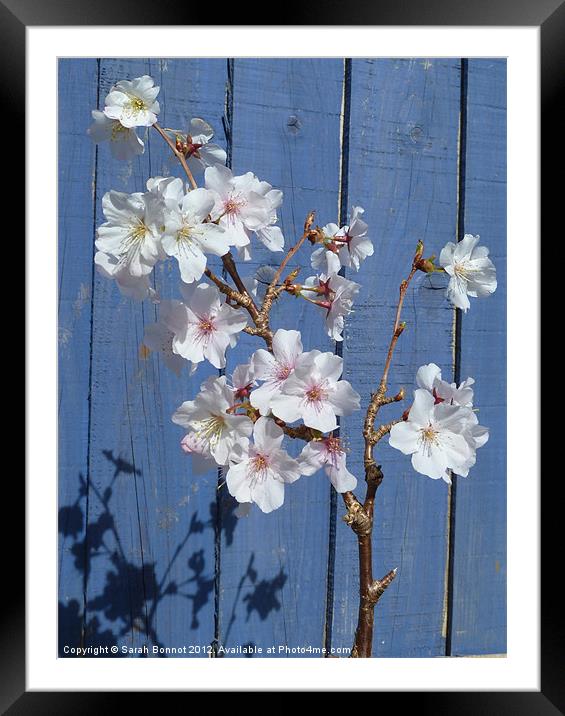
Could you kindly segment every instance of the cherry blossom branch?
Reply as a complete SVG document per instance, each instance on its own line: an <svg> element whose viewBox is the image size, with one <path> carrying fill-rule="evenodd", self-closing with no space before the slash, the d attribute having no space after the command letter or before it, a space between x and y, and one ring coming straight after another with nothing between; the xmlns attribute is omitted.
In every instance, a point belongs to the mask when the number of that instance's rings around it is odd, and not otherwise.
<svg viewBox="0 0 565 716"><path fill-rule="evenodd" d="M248 297L250 302L248 309L254 320L258 317L259 312L255 303L248 291L240 276L231 252L229 252L222 257L222 260L224 267L229 274L241 294Z"/></svg>
<svg viewBox="0 0 565 716"><path fill-rule="evenodd" d="M282 261L266 291L260 313L267 317L272 305L273 301L285 287L277 286L284 270L291 258L296 254L310 234L310 230L315 217L315 211L311 211L307 216L304 225L304 231L301 237L296 244L291 247Z"/></svg>
<svg viewBox="0 0 565 716"><path fill-rule="evenodd" d="M157 122L152 125L169 146L171 150L182 166L193 189L197 189L197 184L182 152L179 152L175 144Z"/></svg>
<svg viewBox="0 0 565 716"><path fill-rule="evenodd" d="M220 279L208 268L205 268L204 273L218 288L229 300L248 310L252 317L256 314L256 309L252 300L247 292L243 293L235 290Z"/></svg>
<svg viewBox="0 0 565 716"><path fill-rule="evenodd" d="M373 434L375 419L380 407L386 404L399 401L405 397L402 389L396 396L386 397L388 376L397 342L404 329L406 324L400 320L403 306L408 287L412 279L421 266L419 266L423 253L424 247L423 243L419 242L412 264L411 270L407 278L402 281L399 288L399 295L392 334L389 345L381 379L377 391L372 394L365 418L363 432L365 440L365 469L372 461L372 448L375 443Z"/></svg>
<svg viewBox="0 0 565 716"><path fill-rule="evenodd" d="M358 542L359 564L359 603L358 622L351 657L370 658L372 654L372 649L374 622L374 609L379 600L395 577L397 572L396 568L390 571L380 580L374 580L372 569L372 535L374 523L374 506L376 493L383 479L382 467L376 464L373 454L375 445L382 439L401 418L382 425L376 431L374 427L375 419L379 409L384 405L401 401L405 398L403 388L394 396L386 396L388 377L396 344L405 327L405 323L401 322L402 309L409 284L419 268L423 253L423 244L419 242L408 277L401 282L392 335L389 345L381 379L377 391L372 394L365 418L363 430L364 442L364 460L366 491L364 502L362 504L352 492L343 493L343 497L347 510L344 519L356 534Z"/></svg>

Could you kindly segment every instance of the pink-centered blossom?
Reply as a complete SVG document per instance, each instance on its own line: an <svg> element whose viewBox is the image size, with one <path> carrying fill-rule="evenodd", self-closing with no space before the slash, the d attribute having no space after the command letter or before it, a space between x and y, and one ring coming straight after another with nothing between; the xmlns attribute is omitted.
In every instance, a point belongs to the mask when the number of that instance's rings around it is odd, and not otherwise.
<svg viewBox="0 0 565 716"><path fill-rule="evenodd" d="M416 382L419 387L428 390L434 397L436 403L445 402L449 404L472 408L474 392L472 386L475 382L473 378L469 377L458 386L456 383L449 383L442 379L441 369L435 363L430 363L419 368L416 375Z"/></svg>
<svg viewBox="0 0 565 716"><path fill-rule="evenodd" d="M341 493L354 490L357 484L355 476L350 473L346 466L346 454L340 438L330 436L316 441L309 442L303 449L298 458L302 475L312 475L323 468L337 492Z"/></svg>
<svg viewBox="0 0 565 716"><path fill-rule="evenodd" d="M467 473L474 460L474 451L466 437L474 414L469 409L454 405L449 405L444 402L436 403L433 395L425 389L417 389L414 393L414 401L410 409L407 420L396 424L391 428L389 442L391 446L412 457L412 466L418 472L434 479L442 479L448 483L451 482L450 470L459 473Z"/></svg>
<svg viewBox="0 0 565 716"><path fill-rule="evenodd" d="M218 465L226 465L236 445L249 436L253 429L253 423L247 416L233 414L234 398L233 392L227 384L225 376L216 377L210 376L201 386L200 392L193 401L186 401L177 409L172 418L173 422L189 430L194 436L184 447L190 448L202 455L210 454Z"/></svg>
<svg viewBox="0 0 565 716"><path fill-rule="evenodd" d="M312 302L324 309L326 313L325 320L326 332L333 339L337 341L343 341L343 331L345 323L345 317L352 312L353 299L360 289L360 285L337 274L331 275L322 274L307 278L303 285L302 294Z"/></svg>
<svg viewBox="0 0 565 716"><path fill-rule="evenodd" d="M240 503L255 503L263 512L268 513L282 506L284 499L284 486L297 480L301 474L299 463L282 449L284 434L281 428L268 418L262 417L255 422L253 430L253 442L243 438L235 447L230 456L230 466L226 476L226 482L229 492Z"/></svg>
<svg viewBox="0 0 565 716"><path fill-rule="evenodd" d="M225 165L227 156L225 150L210 141L214 137L214 132L212 128L207 122L200 118L193 118L190 122L187 135L187 145L185 155L189 168L193 171L199 170L218 165Z"/></svg>
<svg viewBox="0 0 565 716"><path fill-rule="evenodd" d="M307 354L309 358L296 367L286 380L280 392L271 398L271 407L273 414L289 423L301 419L307 426L323 432L328 432L337 428L336 416L348 415L360 407L360 397L347 380L339 380L343 369L343 360L338 356L330 352L322 353L316 349Z"/></svg>
<svg viewBox="0 0 565 716"><path fill-rule="evenodd" d="M222 301L219 290L211 284L194 284L189 285L181 284L182 301L174 301L172 308L166 320L166 325L173 334L173 351L187 360L197 363L207 360L216 368L225 368L225 352L229 345L234 345L238 334L247 325L247 315L240 309L232 308Z"/></svg>
<svg viewBox="0 0 565 716"><path fill-rule="evenodd" d="M214 193L215 201L212 216L226 232L226 237L230 245L236 246L239 250L243 250L245 259L250 258L249 247L252 234L256 233L269 249L277 251L282 250L278 233L272 231L273 222L276 221L276 209L282 199L282 193L272 190L271 186L265 182L260 182L254 174L250 172L240 176L234 176L229 168L221 166L216 166L205 169L205 187Z"/></svg>
<svg viewBox="0 0 565 716"><path fill-rule="evenodd" d="M293 330L278 329L273 336L272 353L264 349L258 349L251 357L251 366L255 379L263 382L261 386L252 391L250 398L251 404L260 411L261 415L267 415L271 407L272 398L280 393L287 379L293 371L303 353L300 332Z"/></svg>

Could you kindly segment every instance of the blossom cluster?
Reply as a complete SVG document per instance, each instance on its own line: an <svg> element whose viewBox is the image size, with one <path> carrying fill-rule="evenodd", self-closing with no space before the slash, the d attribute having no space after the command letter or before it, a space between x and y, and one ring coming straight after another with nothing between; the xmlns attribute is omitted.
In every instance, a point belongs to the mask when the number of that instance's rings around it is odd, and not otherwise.
<svg viewBox="0 0 565 716"><path fill-rule="evenodd" d="M476 461L476 450L484 445L489 437L488 428L480 425L473 408L473 378L468 378L459 385L444 381L441 376L441 369L434 363L420 367L416 376L416 382L419 387L414 392L414 401L405 420L394 425L391 430L389 444L405 454L411 455L412 465L416 471L429 477L451 483L451 471L466 478Z"/></svg>
<svg viewBox="0 0 565 716"><path fill-rule="evenodd" d="M216 466L227 467L226 482L230 493L241 503L257 503L262 511L269 512L281 506L284 499L284 485L294 482L302 475L311 475L323 468L337 491L342 492L355 488L356 480L346 468L346 455L339 439L332 434L337 427L337 416L349 415L360 406L360 397L347 380L340 380L344 361L333 353L316 350L304 352L300 332L280 329L274 333L272 353L260 348L252 354L249 363L236 367L229 382L225 376L209 377L201 386L200 391L194 400L184 402L173 415L173 421L189 431L182 440L182 449L196 458L195 469ZM282 447L284 432L282 427L301 420L316 439L309 441L298 458L292 458Z"/></svg>
<svg viewBox="0 0 565 716"><path fill-rule="evenodd" d="M97 229L95 262L98 272L116 283L123 295L139 300L149 299L159 306L158 322L146 326L143 345L157 353L178 376L187 364L192 374L204 360L220 371L227 367L226 351L235 346L242 331L252 331L253 317L242 302L228 300L221 282L211 273L210 257L225 258L233 249L244 263L252 258L253 242L258 242L273 254L285 251L285 239L277 220L284 193L251 172L235 175L226 165L226 151L211 142L214 130L200 117L189 120L186 131L163 129L157 123L159 89L149 76L118 82L105 97L103 111L94 110L89 134L95 142L109 142L114 157L129 160L144 152L145 143L135 130L154 126L189 169L190 185L179 178L159 176L148 179L144 191L129 194L111 190L101 198L105 222ZM299 331L278 329L265 348L259 348L230 374L206 378L195 398L181 404L172 420L187 430L180 445L193 459L195 472L223 467L229 492L243 505L254 503L266 513L283 505L285 485L323 469L338 493L355 489L356 479L346 468L346 452L338 436L338 419L360 408L360 395L342 378L343 360L332 352L304 351ZM415 471L449 482L452 471L465 477L476 461L476 450L488 440L488 429L479 425L473 406L472 378L458 386L442 380L440 368L433 363L420 367L412 405L390 430L389 445L411 456ZM375 251L362 206L352 206L347 225L328 223L304 234L313 246L310 261L315 273L297 284L294 271L288 278L281 277L272 266L262 266L254 276L240 279L245 291L262 305L267 285L277 289L316 306L324 320L325 331L333 341L342 341L345 324L361 286L342 274L356 272ZM440 250L439 265L418 255L413 269L448 276L446 296L460 310L467 311L471 298L485 297L496 290L496 271L485 247L478 246L479 236L468 235ZM156 291L150 274L158 263L172 260L179 266L180 298L163 301ZM307 443L297 457L291 457L283 446L285 435L291 436L296 423ZM203 174L198 188L190 171Z"/></svg>
<svg viewBox="0 0 565 716"><path fill-rule="evenodd" d="M102 208L106 221L97 230L95 262L99 270L107 277L115 280L123 294L140 300L152 295L149 275L158 262L172 257L178 263L181 280L188 285L201 279L207 268L209 256L225 256L234 246L245 260L251 258L251 237L256 236L270 251L283 251L284 239L280 227L276 226L277 216L276 210L282 201L282 193L250 173L235 177L226 166L207 167L204 174L205 186L188 191L181 178L165 177L150 178L146 183L146 191L129 194L112 190L103 195Z"/></svg>

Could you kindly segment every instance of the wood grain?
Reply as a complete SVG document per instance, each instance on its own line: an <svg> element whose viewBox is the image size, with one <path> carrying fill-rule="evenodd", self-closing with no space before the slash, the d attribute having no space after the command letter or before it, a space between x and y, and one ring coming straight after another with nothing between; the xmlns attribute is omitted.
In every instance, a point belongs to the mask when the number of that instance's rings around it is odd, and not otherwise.
<svg viewBox="0 0 565 716"><path fill-rule="evenodd" d="M452 627L451 632L451 654L458 655L506 652L506 60L469 60L467 90L467 131L465 161L465 181L464 230L468 233L479 234L497 268L498 289L489 299L473 301L470 309L462 318L460 354L460 374L463 379L470 375L476 379L475 398L480 423L490 428L490 441L477 453L477 461L468 478L457 478L454 526Z"/></svg>
<svg viewBox="0 0 565 716"><path fill-rule="evenodd" d="M86 484L88 472L89 434L90 359L92 304L94 197L96 158L95 147L85 135L85 126L89 121L90 111L97 102L98 63L93 60L61 60L59 66L59 151L62 160L59 165L58 184L59 247L58 252L59 278L58 308L59 434L58 453L60 476L58 487L59 545L59 611L60 645L79 646L81 641L84 611L84 554L83 545L86 529Z"/></svg>

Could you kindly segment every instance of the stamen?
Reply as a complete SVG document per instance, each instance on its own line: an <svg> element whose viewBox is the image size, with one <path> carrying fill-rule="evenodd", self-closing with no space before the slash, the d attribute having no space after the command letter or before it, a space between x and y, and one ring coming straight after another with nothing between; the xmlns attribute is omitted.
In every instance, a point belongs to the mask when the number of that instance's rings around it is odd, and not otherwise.
<svg viewBox="0 0 565 716"><path fill-rule="evenodd" d="M289 376L292 370L291 366L287 364L279 363L275 368L275 377L277 381L285 381Z"/></svg>
<svg viewBox="0 0 565 716"><path fill-rule="evenodd" d="M269 456L259 453L258 453L249 461L249 477L252 484L263 481L266 479L270 463Z"/></svg>
<svg viewBox="0 0 565 716"><path fill-rule="evenodd" d="M209 334L213 332L215 328L212 319L204 317L205 318L200 318L199 325L199 331L206 334Z"/></svg>
<svg viewBox="0 0 565 716"><path fill-rule="evenodd" d="M246 200L240 197L232 196L224 202L224 215L231 216L239 214L241 208L247 204Z"/></svg>
<svg viewBox="0 0 565 716"><path fill-rule="evenodd" d="M426 427L420 429L420 441L422 444L425 452L430 455L431 451L434 446L439 446L438 431L430 424Z"/></svg>
<svg viewBox="0 0 565 716"><path fill-rule="evenodd" d="M215 444L220 440L225 424L224 419L222 415L213 415L209 418L198 422L198 427L196 430L196 435L199 440L205 441L211 445Z"/></svg>

